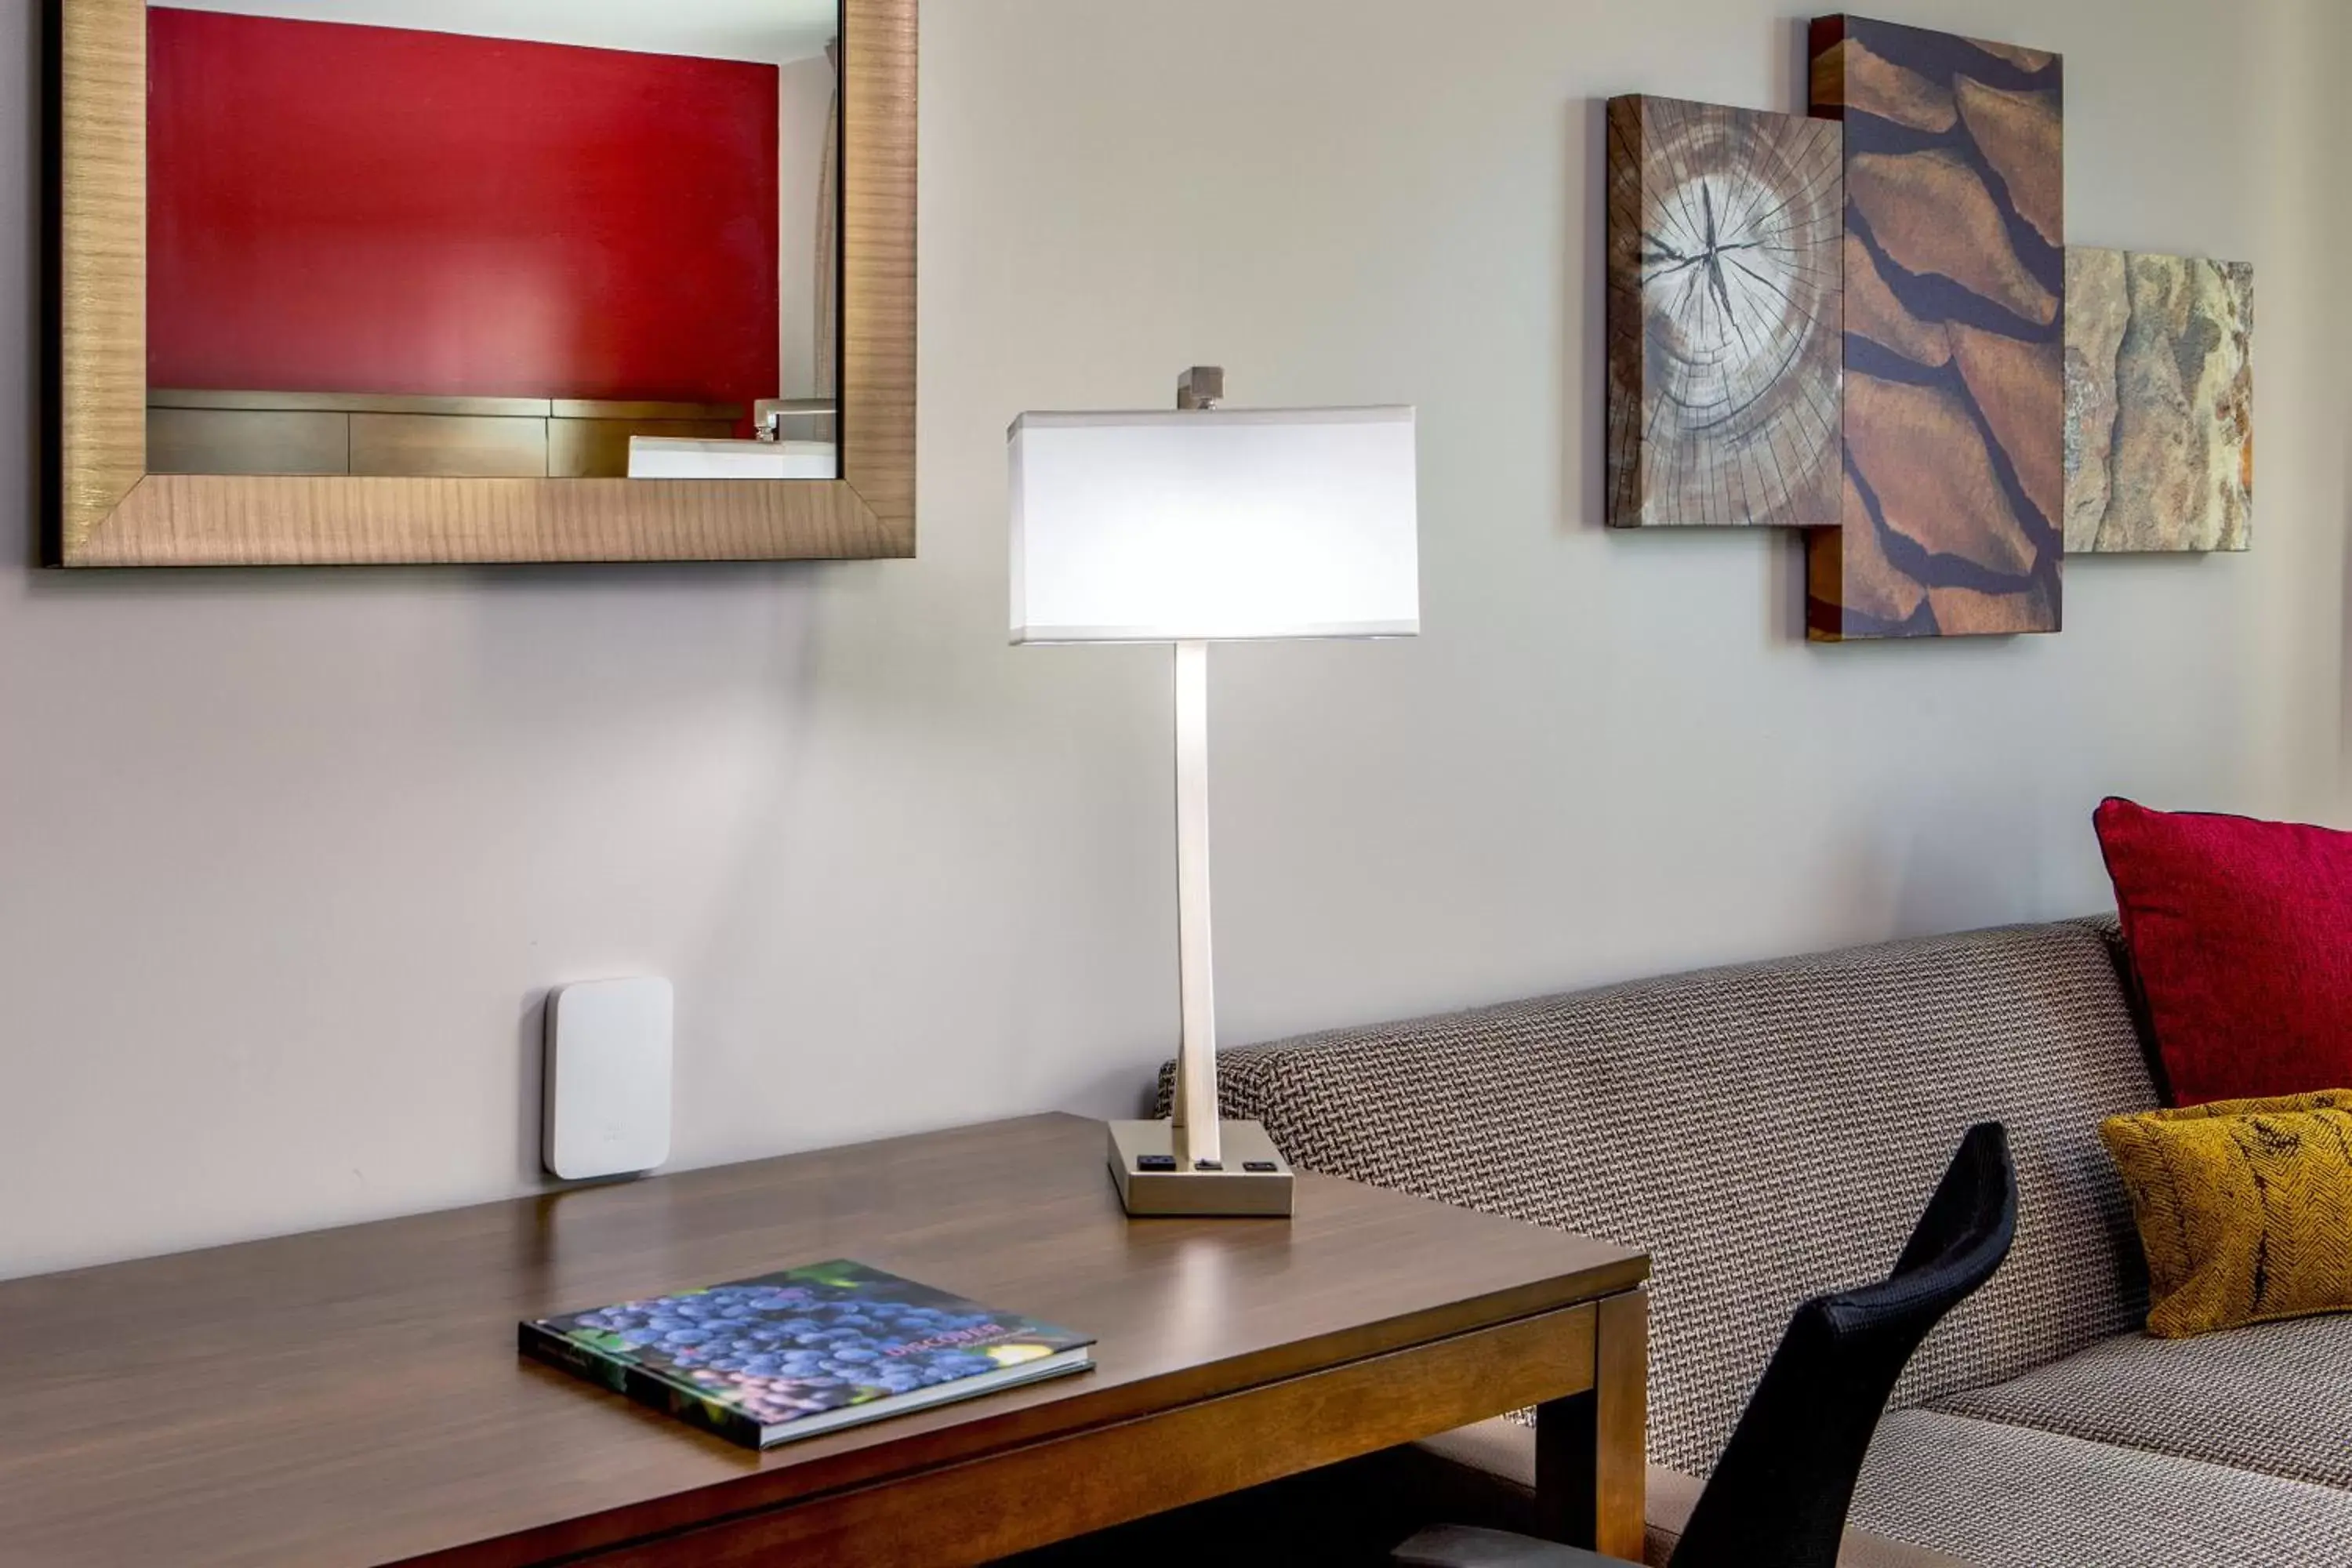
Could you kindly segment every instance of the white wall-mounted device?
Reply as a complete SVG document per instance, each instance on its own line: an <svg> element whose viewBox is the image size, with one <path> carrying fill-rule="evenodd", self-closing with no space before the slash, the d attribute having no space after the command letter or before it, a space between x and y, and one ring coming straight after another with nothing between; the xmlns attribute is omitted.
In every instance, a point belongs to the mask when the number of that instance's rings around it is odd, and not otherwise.
<svg viewBox="0 0 2352 1568"><path fill-rule="evenodd" d="M673 990L666 978L635 978L576 984L551 992L545 1010L542 1160L549 1172L564 1180L582 1180L646 1172L667 1161L670 1142L673 1017Z"/></svg>

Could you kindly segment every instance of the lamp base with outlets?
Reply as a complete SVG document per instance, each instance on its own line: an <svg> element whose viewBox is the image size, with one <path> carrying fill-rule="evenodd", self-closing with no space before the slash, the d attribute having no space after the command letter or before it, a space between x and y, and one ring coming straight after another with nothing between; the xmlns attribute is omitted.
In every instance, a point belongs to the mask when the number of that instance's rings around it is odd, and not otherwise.
<svg viewBox="0 0 2352 1568"><path fill-rule="evenodd" d="M1170 1121L1109 1122L1108 1161L1124 1208L1133 1217L1288 1217L1293 1212L1293 1173L1259 1121L1223 1121L1220 1124L1221 1159L1210 1169L1185 1157L1178 1133Z"/></svg>

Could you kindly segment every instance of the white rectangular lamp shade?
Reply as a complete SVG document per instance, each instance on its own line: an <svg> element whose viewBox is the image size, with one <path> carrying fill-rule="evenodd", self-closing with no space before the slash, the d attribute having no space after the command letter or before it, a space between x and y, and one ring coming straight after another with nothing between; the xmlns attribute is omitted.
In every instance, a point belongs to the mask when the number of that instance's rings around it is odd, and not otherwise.
<svg viewBox="0 0 2352 1568"><path fill-rule="evenodd" d="M1413 636L1419 631L1415 415L1411 407L1328 410L1213 410L1158 413L1024 414L1011 429L1012 635L1013 642L1173 642L1255 638Z"/></svg>

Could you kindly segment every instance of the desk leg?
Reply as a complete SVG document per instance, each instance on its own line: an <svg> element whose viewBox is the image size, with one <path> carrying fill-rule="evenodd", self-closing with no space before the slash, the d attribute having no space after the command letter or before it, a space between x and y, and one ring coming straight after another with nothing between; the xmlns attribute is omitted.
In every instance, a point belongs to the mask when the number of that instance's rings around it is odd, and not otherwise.
<svg viewBox="0 0 2352 1568"><path fill-rule="evenodd" d="M1598 1302L1594 1385L1590 1392L1545 1404L1538 1408L1536 1479L1538 1529L1550 1539L1634 1563L1643 1562L1644 1540L1647 1311L1646 1291L1636 1289Z"/></svg>

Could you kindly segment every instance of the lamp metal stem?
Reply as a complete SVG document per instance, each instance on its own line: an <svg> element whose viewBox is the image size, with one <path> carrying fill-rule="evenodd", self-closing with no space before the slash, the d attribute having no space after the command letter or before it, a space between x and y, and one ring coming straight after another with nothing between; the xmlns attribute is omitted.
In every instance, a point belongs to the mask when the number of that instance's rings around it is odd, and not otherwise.
<svg viewBox="0 0 2352 1568"><path fill-rule="evenodd" d="M1174 658L1180 986L1181 1026L1173 1107L1176 1154L1184 1166L1222 1160L1212 954L1207 729L1207 644L1200 640L1176 643Z"/></svg>

